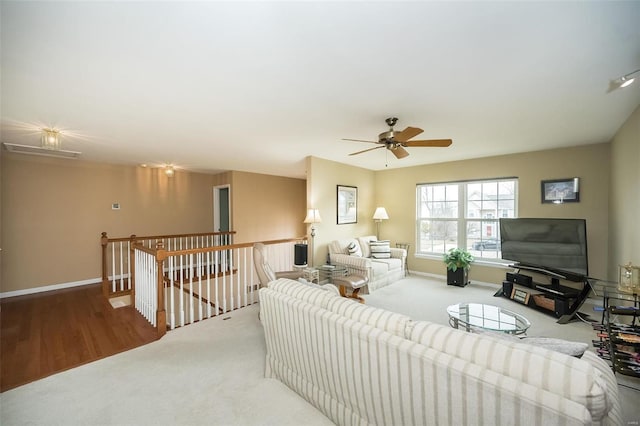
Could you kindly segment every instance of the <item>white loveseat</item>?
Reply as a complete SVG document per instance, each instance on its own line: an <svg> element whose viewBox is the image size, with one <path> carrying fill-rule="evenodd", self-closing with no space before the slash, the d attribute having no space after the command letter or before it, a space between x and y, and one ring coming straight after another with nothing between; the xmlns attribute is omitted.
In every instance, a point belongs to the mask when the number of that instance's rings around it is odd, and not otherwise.
<svg viewBox="0 0 640 426"><path fill-rule="evenodd" d="M368 290L372 291L390 284L404 277L405 265L407 253L405 249L395 248L389 248L390 258L373 258L371 253L370 242L377 240L375 236L364 236L364 237L335 240L328 245L329 256L332 264L344 266L348 269L350 274L362 275L368 279ZM350 254L349 247L350 244L356 244L356 254Z"/></svg>
<svg viewBox="0 0 640 426"><path fill-rule="evenodd" d="M286 279L278 279L260 290L261 319L266 339L266 377L278 379L300 395L338 425L618 425L622 423L615 378L606 363L589 351L581 359L522 343L505 341L486 335L469 333L438 324L412 320L406 316L360 304L327 291Z"/></svg>

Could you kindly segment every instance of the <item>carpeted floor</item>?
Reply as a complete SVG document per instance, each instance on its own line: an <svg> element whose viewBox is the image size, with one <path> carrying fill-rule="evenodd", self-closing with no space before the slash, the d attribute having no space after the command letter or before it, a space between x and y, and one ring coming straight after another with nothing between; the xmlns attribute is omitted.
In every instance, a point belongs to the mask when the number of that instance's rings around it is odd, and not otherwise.
<svg viewBox="0 0 640 426"><path fill-rule="evenodd" d="M262 329L258 317L259 305L254 305L225 316L208 320L170 332L160 340L145 346L51 376L0 394L0 424L6 425L321 425L333 424L304 400L277 381L263 378L265 347ZM447 324L446 306L460 302L482 302L506 307L527 317L533 323L527 335L554 337L589 342L596 337L589 324L578 321L558 326L553 318L506 299L492 297L498 286L483 284L472 284L464 288L448 286L441 280L409 277L364 297L367 304L406 314L413 318ZM640 393L621 387L625 419L631 424L638 424L640 413L637 404Z"/></svg>

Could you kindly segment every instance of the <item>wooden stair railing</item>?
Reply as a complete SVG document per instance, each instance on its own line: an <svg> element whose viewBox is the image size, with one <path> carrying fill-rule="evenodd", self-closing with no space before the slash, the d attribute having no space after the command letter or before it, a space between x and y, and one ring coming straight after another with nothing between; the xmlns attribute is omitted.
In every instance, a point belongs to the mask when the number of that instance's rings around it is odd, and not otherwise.
<svg viewBox="0 0 640 426"><path fill-rule="evenodd" d="M248 306L258 301L257 292L260 285L253 263L253 242L212 247L206 247L178 250L167 250L162 242L158 242L154 248L149 248L134 240L130 252L130 262L133 266L131 276L131 292L137 310L156 328L159 335L164 335L167 330L183 326ZM271 257L275 270L290 270L293 266L294 245L302 241L306 241L306 237L266 241L262 242L272 251Z"/></svg>
<svg viewBox="0 0 640 426"><path fill-rule="evenodd" d="M131 294L130 274L132 274L129 253L133 241L140 241L144 247L155 248L158 242L162 242L164 247L168 249L173 249L177 248L184 249L225 245L232 244L235 231L217 232L165 235L139 236L133 235L128 237L110 238L106 232L102 232L101 237L102 254L101 265L103 295L108 298L110 297Z"/></svg>

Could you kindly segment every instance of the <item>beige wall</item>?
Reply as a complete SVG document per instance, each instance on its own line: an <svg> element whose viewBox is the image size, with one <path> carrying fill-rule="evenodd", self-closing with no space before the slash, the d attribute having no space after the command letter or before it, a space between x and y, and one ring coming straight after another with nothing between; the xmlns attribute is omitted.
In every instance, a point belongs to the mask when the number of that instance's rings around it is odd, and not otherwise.
<svg viewBox="0 0 640 426"><path fill-rule="evenodd" d="M617 133L612 142L611 153L610 212L609 226L610 230L609 271L609 279L617 281L618 265L630 262L640 267L640 125L640 105L631 115Z"/></svg>
<svg viewBox="0 0 640 426"><path fill-rule="evenodd" d="M441 259L415 258L414 253L416 246L415 224L416 216L416 184L421 183L504 177L519 177L519 217L534 217L585 218L587 222L590 269L591 276L606 277L608 249L608 195L610 170L609 165L609 143L571 148L534 152L388 170L373 172L330 161L310 158L308 169L308 201L320 209L324 221L318 228L318 235L316 239L316 261L323 261L326 254L326 244L334 239L375 233L375 224L371 217L376 206L384 206L391 218L383 222L380 229L380 238L398 242L407 242L411 244L409 263L412 270L445 276L446 271ZM540 180L568 177L581 177L581 202L558 205L541 203ZM356 225L335 225L335 187L337 183L358 186L359 217ZM488 282L502 282L505 269L475 265L471 270L471 279Z"/></svg>
<svg viewBox="0 0 640 426"><path fill-rule="evenodd" d="M176 171L174 178L168 178L161 169L110 165L4 153L2 160L3 259L2 280L2 292L91 279L101 276L99 235L104 231L111 237L121 237L133 234L142 235L206 232L212 231L212 195L210 175ZM120 210L112 210L111 204L120 202Z"/></svg>
<svg viewBox="0 0 640 426"><path fill-rule="evenodd" d="M143 235L207 232L213 231L213 189L214 185L231 184L232 202L232 223L236 230L242 229L237 236L239 242L301 236L305 231L303 222L306 199L304 180L244 173L229 172L213 175L176 171L174 178L169 178L159 169L111 165L14 154L3 152L1 162L1 230L2 263L0 293L31 289L45 286L90 280L100 277L100 235L104 230L110 237L124 237L132 234ZM121 210L111 210L111 203L120 202ZM258 212L262 214L259 221L254 220Z"/></svg>
<svg viewBox="0 0 640 426"><path fill-rule="evenodd" d="M416 214L416 184L462 180L507 177L518 177L519 187L518 217L586 218L587 225L590 274L600 277L606 276L608 232L609 143L572 148L532 152L524 154L501 156L383 171L376 173L376 191L379 201L387 208L390 218L384 225L381 237L395 241L406 241L411 243L410 267L415 270L442 275L447 274L444 265L440 259L415 258L416 238L415 226ZM581 182L579 203L551 204L541 204L540 180L579 177ZM470 272L470 279L488 282L501 282L504 278L504 269L474 265Z"/></svg>
<svg viewBox="0 0 640 426"><path fill-rule="evenodd" d="M375 233L372 218L375 208L375 185L374 172L370 170L354 167L339 163L314 157L307 157L307 207L319 208L322 222L316 226L314 265L325 263L327 252L327 244L333 240L355 236L369 235ZM337 185L353 186L358 187L357 224L337 224Z"/></svg>
<svg viewBox="0 0 640 426"><path fill-rule="evenodd" d="M298 237L305 235L305 227L303 221L305 216L306 180L234 171L231 175L232 223L233 229L237 231L235 238L236 243Z"/></svg>

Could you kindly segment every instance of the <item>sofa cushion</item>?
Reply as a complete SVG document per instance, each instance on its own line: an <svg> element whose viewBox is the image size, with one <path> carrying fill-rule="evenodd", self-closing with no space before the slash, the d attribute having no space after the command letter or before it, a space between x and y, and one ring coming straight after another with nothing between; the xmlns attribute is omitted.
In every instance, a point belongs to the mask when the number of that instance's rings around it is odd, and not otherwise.
<svg viewBox="0 0 640 426"><path fill-rule="evenodd" d="M379 240L377 241L371 241L369 244L371 255L372 258L377 259L387 259L391 258L390 245L390 240Z"/></svg>
<svg viewBox="0 0 640 426"><path fill-rule="evenodd" d="M370 241L375 241L378 239L374 236L366 236L362 237L358 237L357 239L360 245L362 252L362 256L365 257L371 257L371 253L369 245Z"/></svg>
<svg viewBox="0 0 640 426"><path fill-rule="evenodd" d="M360 243L354 238L346 238L348 239L334 240L329 244L328 248L330 254L343 254L350 255L348 247L352 242L358 244Z"/></svg>
<svg viewBox="0 0 640 426"><path fill-rule="evenodd" d="M406 329L411 323L410 317L382 309L364 305L359 303L355 299L341 298L333 298L327 305L326 309L348 318L367 324L395 335L404 338Z"/></svg>
<svg viewBox="0 0 640 426"><path fill-rule="evenodd" d="M371 259L371 273L372 277L370 281L376 280L377 278L382 277L388 274L389 270L389 265L385 262Z"/></svg>
<svg viewBox="0 0 640 426"><path fill-rule="evenodd" d="M320 306L326 308L329 301L333 298L341 298L339 295L332 291L302 284L296 281L290 279L282 278L271 282L268 284L268 288L283 294L286 294L314 305Z"/></svg>
<svg viewBox="0 0 640 426"><path fill-rule="evenodd" d="M499 373L579 402L587 408L595 420L600 420L608 410L608 402L605 395L606 383L598 377L590 364L574 357L526 344L497 339L487 335L479 335L424 321L415 321L407 331L407 338L435 349L471 362Z"/></svg>
<svg viewBox="0 0 640 426"><path fill-rule="evenodd" d="M387 269L387 271L393 271L395 270L402 269L402 260L397 258L390 258L388 259L372 259L372 264L377 263L381 263L386 265Z"/></svg>
<svg viewBox="0 0 640 426"><path fill-rule="evenodd" d="M352 256L362 257L362 253L361 248L358 242L354 240L353 240L348 244L347 248L348 250L348 254Z"/></svg>

